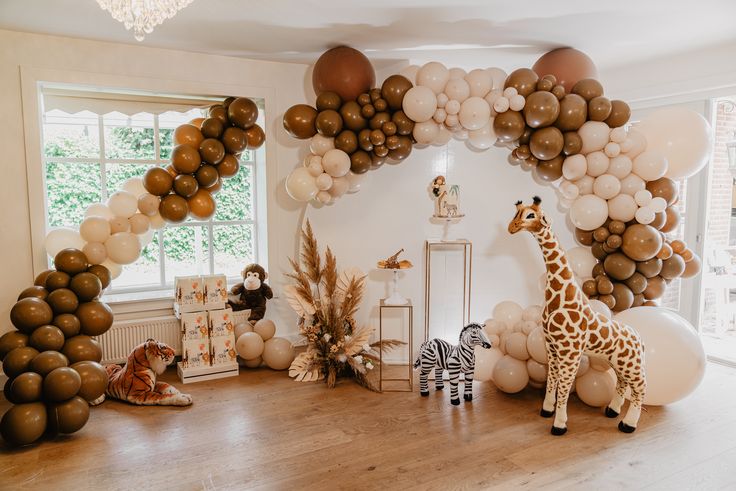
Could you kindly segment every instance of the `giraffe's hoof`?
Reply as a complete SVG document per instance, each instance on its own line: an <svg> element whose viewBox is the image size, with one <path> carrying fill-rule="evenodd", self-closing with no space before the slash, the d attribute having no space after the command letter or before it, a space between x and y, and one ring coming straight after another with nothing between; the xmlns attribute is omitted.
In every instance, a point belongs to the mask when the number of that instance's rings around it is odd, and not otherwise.
<svg viewBox="0 0 736 491"><path fill-rule="evenodd" d="M549 418L553 416L554 415L554 411L548 411L543 408L542 408L539 415L545 418Z"/></svg>
<svg viewBox="0 0 736 491"><path fill-rule="evenodd" d="M616 411L609 407L606 407L605 412L606 417L611 418L615 418L619 416L619 412Z"/></svg>
<svg viewBox="0 0 736 491"><path fill-rule="evenodd" d="M464 400L468 402L472 401L473 397L472 394L464 394Z"/></svg>
<svg viewBox="0 0 736 491"><path fill-rule="evenodd" d="M553 426L552 426L551 430L551 434L555 436L559 436L563 435L567 432L567 428L560 428Z"/></svg>
<svg viewBox="0 0 736 491"><path fill-rule="evenodd" d="M636 429L637 428L624 423L622 420L621 422L619 422L618 428L621 432L628 433L633 433Z"/></svg>
<svg viewBox="0 0 736 491"><path fill-rule="evenodd" d="M420 391L420 395L423 397L428 397L429 395L429 391Z"/></svg>
<svg viewBox="0 0 736 491"><path fill-rule="evenodd" d="M459 398L457 399L451 399L451 404L456 406L460 405L460 400Z"/></svg>

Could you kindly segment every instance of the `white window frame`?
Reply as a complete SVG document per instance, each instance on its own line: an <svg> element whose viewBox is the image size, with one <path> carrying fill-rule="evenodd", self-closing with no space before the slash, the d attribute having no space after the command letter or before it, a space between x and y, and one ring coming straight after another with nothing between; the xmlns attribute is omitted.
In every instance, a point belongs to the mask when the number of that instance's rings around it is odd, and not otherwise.
<svg viewBox="0 0 736 491"><path fill-rule="evenodd" d="M44 246L46 232L46 207L45 166L42 143L41 87L48 84L88 87L95 87L107 91L135 90L156 94L179 94L185 96L197 97L203 94L213 97L224 98L231 95L252 97L263 100L266 114L276 106L273 88L183 80L173 80L94 73L20 66L21 94L23 105L29 216L30 220L33 274L36 275L48 268L48 261ZM168 310L171 306L171 291L164 289L105 296L107 302L112 304L116 313ZM253 175L254 190L253 217L256 225L254 231L256 260L261 264L268 264L266 188L267 190L266 171L255 171ZM276 162L275 143L267 139L265 145L256 151L255 162ZM203 223L195 222L187 226Z"/></svg>

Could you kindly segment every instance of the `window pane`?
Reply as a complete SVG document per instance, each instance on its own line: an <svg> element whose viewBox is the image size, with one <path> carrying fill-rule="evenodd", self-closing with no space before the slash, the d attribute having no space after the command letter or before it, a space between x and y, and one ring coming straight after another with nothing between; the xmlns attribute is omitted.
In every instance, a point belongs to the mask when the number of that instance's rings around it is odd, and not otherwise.
<svg viewBox="0 0 736 491"><path fill-rule="evenodd" d="M123 182L132 177L142 177L150 166L147 164L106 164L106 183L108 196L113 193L120 190Z"/></svg>
<svg viewBox="0 0 736 491"><path fill-rule="evenodd" d="M104 115L105 135L105 152L107 158L116 159L155 159L153 123L153 115L148 113L141 113L130 116L115 112Z"/></svg>
<svg viewBox="0 0 736 491"><path fill-rule="evenodd" d="M49 162L46 166L46 185L48 222L49 226L78 226L81 222L86 208L91 204L100 201L100 169L99 164L89 163L71 163Z"/></svg>
<svg viewBox="0 0 736 491"><path fill-rule="evenodd" d="M164 240L164 246L166 282L172 284L175 276L185 276L210 274L209 263L208 235L205 226L183 226L173 227L163 228Z"/></svg>
<svg viewBox="0 0 736 491"><path fill-rule="evenodd" d="M43 134L44 140L44 157L99 158L99 141L98 116L88 111L84 111L76 114L69 114L59 110L53 110L44 114Z"/></svg>
<svg viewBox="0 0 736 491"><path fill-rule="evenodd" d="M236 175L230 178L224 179L222 189L215 196L217 203L217 207L214 219L217 221L226 220L248 220L252 218L253 188L253 167L249 165L242 165Z"/></svg>
<svg viewBox="0 0 736 491"><path fill-rule="evenodd" d="M214 272L220 274L225 274L229 276L237 275L240 270L247 264L255 261L253 227L252 225L213 225L214 247Z"/></svg>
<svg viewBox="0 0 736 491"><path fill-rule="evenodd" d="M116 290L121 288L134 287L141 288L150 287L154 288L160 286L160 268L159 249L158 234L154 231L151 242L142 250L141 257L132 264L124 266L121 275L113 281L112 288Z"/></svg>
<svg viewBox="0 0 736 491"><path fill-rule="evenodd" d="M172 140L173 136L173 129L159 129L160 149L160 159L165 160L170 159L173 146Z"/></svg>

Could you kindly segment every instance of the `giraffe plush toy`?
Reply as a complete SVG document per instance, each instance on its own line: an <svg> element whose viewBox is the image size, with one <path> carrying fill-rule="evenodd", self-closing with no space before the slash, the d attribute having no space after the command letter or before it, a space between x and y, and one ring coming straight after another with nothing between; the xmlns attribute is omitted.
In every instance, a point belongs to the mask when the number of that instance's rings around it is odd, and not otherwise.
<svg viewBox="0 0 736 491"><path fill-rule="evenodd" d="M534 196L533 205L526 206L520 201L516 203L517 212L507 229L513 234L523 230L529 231L538 241L544 257L546 268L545 306L542 319L549 362L546 393L541 413L543 417L556 416L551 430L553 435L563 435L567 430L567 401L583 354L604 360L611 364L617 375L616 393L606 409L606 416L613 418L618 416L623 406L626 388L631 389L631 403L625 417L618 425L620 432L631 433L636 429L646 388L644 365L644 348L638 333L628 326L612 320L594 311L576 281L565 255L550 227L550 223L540 207L541 199Z"/></svg>

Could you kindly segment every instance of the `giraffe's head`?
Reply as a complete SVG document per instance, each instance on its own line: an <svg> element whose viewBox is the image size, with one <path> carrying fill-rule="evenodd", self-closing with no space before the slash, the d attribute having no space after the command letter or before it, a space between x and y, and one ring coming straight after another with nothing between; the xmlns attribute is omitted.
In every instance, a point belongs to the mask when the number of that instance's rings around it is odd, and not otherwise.
<svg viewBox="0 0 736 491"><path fill-rule="evenodd" d="M482 326L479 324L472 323L464 327L460 335L460 342L472 346L479 345L484 348L489 349L492 347L490 342Z"/></svg>
<svg viewBox="0 0 736 491"><path fill-rule="evenodd" d="M550 226L550 223L544 214L540 206L541 200L539 197L535 196L531 205L524 205L521 200L516 202L516 214L508 226L509 233L514 234L520 231L525 230L531 232L539 232Z"/></svg>

